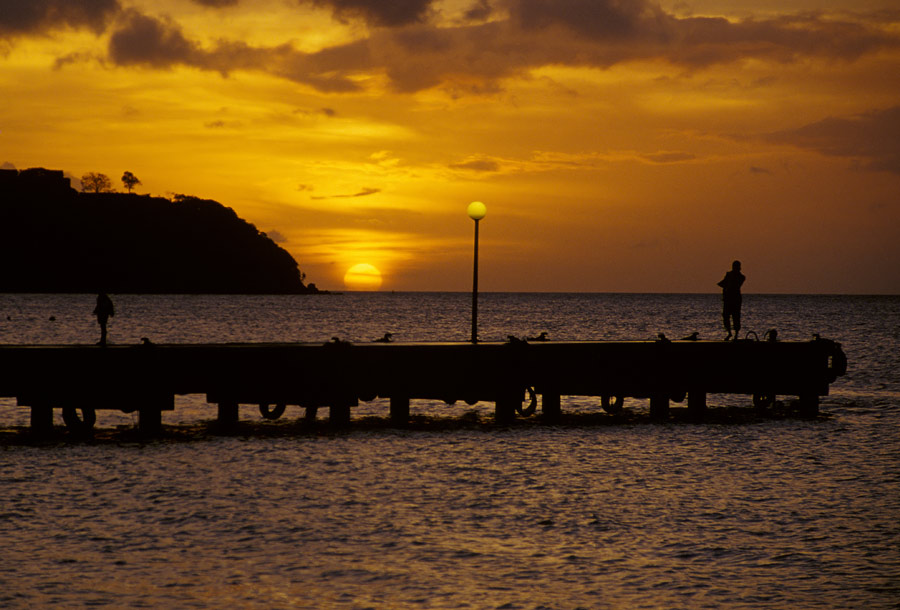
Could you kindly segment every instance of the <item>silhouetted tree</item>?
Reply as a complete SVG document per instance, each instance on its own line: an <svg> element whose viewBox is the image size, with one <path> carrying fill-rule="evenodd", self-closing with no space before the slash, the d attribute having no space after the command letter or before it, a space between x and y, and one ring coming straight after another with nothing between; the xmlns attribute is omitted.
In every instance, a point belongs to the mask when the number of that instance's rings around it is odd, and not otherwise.
<svg viewBox="0 0 900 610"><path fill-rule="evenodd" d="M133 173L129 171L125 171L121 179L127 191L131 193L135 186L141 184L141 182Z"/></svg>
<svg viewBox="0 0 900 610"><path fill-rule="evenodd" d="M112 192L112 182L106 174L90 172L85 174L81 178L83 192L101 193L104 192Z"/></svg>

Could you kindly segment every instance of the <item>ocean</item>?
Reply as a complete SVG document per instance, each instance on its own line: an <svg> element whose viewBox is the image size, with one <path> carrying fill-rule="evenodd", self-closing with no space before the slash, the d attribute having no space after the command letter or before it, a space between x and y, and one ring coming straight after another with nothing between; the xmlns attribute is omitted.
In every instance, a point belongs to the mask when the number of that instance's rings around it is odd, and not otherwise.
<svg viewBox="0 0 900 610"><path fill-rule="evenodd" d="M225 436L202 432L217 411L200 396L177 397L175 411L162 414L167 435L147 441L126 433L136 424L136 414L98 411L96 439L24 442L29 412L0 397L0 607L176 607L407 609L830 608L900 609L900 296L744 295L742 335L776 328L782 340L808 340L816 333L841 343L849 361L848 373L833 384L815 421L780 417L712 418L707 422L650 422L646 400L626 399L623 423L605 423L598 399L563 396L563 412L586 414L585 425L493 424L493 405L412 401L411 415L422 424L399 430L386 425L387 401L360 402L349 430L331 430L323 408L318 427L296 434L270 434L304 415L296 406L278 422L262 422L254 405L241 406L241 433ZM371 341L390 331L398 341L464 341L469 338L471 297L465 293L349 293L313 296L165 296L113 295L117 310L109 325L112 343L279 342ZM488 341L547 333L551 340L655 339L659 332L674 340L698 331L702 340L723 338L719 295L486 293L479 300L479 336ZM94 343L99 337L91 295L6 295L0 295L0 344ZM710 395L712 409L752 407L749 395Z"/></svg>

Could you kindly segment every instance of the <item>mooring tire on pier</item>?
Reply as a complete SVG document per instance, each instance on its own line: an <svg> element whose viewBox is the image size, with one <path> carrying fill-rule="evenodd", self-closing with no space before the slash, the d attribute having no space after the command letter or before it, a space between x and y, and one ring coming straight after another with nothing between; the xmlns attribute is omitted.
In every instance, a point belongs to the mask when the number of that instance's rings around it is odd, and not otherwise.
<svg viewBox="0 0 900 610"><path fill-rule="evenodd" d="M533 387L527 387L525 390L527 396L530 401L528 407L523 407L522 403L516 404L516 411L521 415L526 417L532 415L536 412L537 404L537 397Z"/></svg>
<svg viewBox="0 0 900 610"><path fill-rule="evenodd" d="M261 403L259 406L259 410L262 417L269 420L276 420L282 416L287 406L283 403L276 404L270 408L270 405L266 403Z"/></svg>
<svg viewBox="0 0 900 610"><path fill-rule="evenodd" d="M614 397L608 396L601 396L601 405L604 411L611 414L615 414L620 412L623 410L624 396L618 396Z"/></svg>
<svg viewBox="0 0 900 610"><path fill-rule="evenodd" d="M71 406L64 406L62 410L63 419L67 428L72 432L77 433L81 433L92 430L96 420L96 414L95 409L88 407L84 407L80 408L82 414L80 418L77 412L78 408Z"/></svg>

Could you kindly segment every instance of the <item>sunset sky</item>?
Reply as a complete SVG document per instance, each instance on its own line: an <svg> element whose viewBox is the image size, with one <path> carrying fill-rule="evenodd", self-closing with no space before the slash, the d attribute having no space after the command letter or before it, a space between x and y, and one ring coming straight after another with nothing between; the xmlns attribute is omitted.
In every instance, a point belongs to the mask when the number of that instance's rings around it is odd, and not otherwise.
<svg viewBox="0 0 900 610"><path fill-rule="evenodd" d="M480 224L480 288L486 291L712 292L734 258L744 262L745 292L900 293L900 6L888 0L349 0L0 0L0 165L61 169L74 178L90 171L107 173L119 189L126 169L142 180L135 192L157 195L188 194L220 201L278 241L320 288L343 290L348 269L382 272L381 290L470 290L474 223L464 213L471 200L484 201L488 214Z"/></svg>

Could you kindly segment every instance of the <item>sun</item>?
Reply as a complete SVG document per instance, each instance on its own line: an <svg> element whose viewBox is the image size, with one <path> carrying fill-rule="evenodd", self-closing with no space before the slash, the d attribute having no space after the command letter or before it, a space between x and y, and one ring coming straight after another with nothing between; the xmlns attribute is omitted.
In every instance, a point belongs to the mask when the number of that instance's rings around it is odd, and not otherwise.
<svg viewBox="0 0 900 610"><path fill-rule="evenodd" d="M360 263L349 268L344 277L344 283L346 288L353 290L378 290L382 284L382 273L374 266L367 263Z"/></svg>

